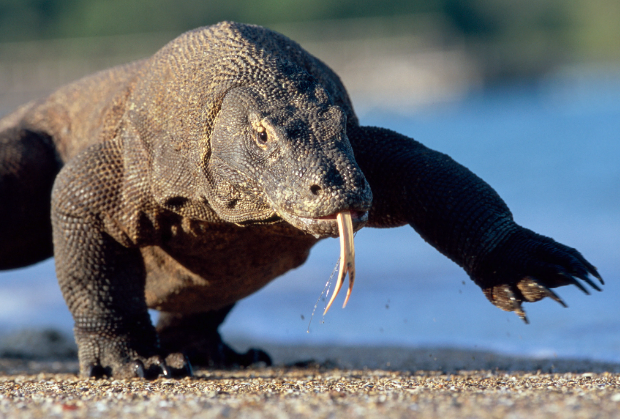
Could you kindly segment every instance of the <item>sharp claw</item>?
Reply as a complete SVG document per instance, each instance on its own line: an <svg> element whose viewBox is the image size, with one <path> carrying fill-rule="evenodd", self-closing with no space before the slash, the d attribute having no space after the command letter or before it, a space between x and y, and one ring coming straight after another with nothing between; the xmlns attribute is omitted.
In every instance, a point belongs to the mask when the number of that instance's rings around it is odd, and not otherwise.
<svg viewBox="0 0 620 419"><path fill-rule="evenodd" d="M515 293L509 286L505 286L504 291L510 302L510 310L514 311L526 324L529 324L529 321L525 312L522 307L522 300L518 299Z"/></svg>
<svg viewBox="0 0 620 419"><path fill-rule="evenodd" d="M136 376L144 379L146 376L146 372L144 366L144 364L139 360L137 360L133 362L134 364L133 368Z"/></svg>
<svg viewBox="0 0 620 419"><path fill-rule="evenodd" d="M165 362L160 365L161 371L161 375L165 378L172 378L173 375L171 369L167 366Z"/></svg>
<svg viewBox="0 0 620 419"><path fill-rule="evenodd" d="M570 275L566 270L563 274L572 276L578 278L583 281L589 285L594 289L598 291L602 290L592 281L590 277L587 269L581 266L577 267L572 267Z"/></svg>
<svg viewBox="0 0 620 419"><path fill-rule="evenodd" d="M573 277L569 275L570 280L570 284L571 283L576 286L583 292L587 295L590 295L590 292L578 281ZM600 292L600 289L599 290Z"/></svg>
<svg viewBox="0 0 620 419"><path fill-rule="evenodd" d="M575 279L575 276L569 273L560 267L559 270L558 274L563 276L567 278L568 279L568 283L572 284L576 286L583 292L587 295L590 295L590 293L580 282ZM589 280L585 282L587 282L592 283ZM598 287L594 288L598 290ZM579 275L576 276L580 277Z"/></svg>
<svg viewBox="0 0 620 419"><path fill-rule="evenodd" d="M525 324L529 324L529 321L525 312L520 308L516 310L515 309L515 313L523 320Z"/></svg>
<svg viewBox="0 0 620 419"><path fill-rule="evenodd" d="M588 263L586 263L586 266L588 274L594 276L602 285L606 285L604 281L598 272L597 268L592 265Z"/></svg>
<svg viewBox="0 0 620 419"><path fill-rule="evenodd" d="M103 378L105 374L105 370L101 365L97 364L90 364L88 367L88 377L98 379Z"/></svg>
<svg viewBox="0 0 620 419"><path fill-rule="evenodd" d="M187 358L186 361L184 365L185 376L189 377L193 377L193 368L191 364Z"/></svg>
<svg viewBox="0 0 620 419"><path fill-rule="evenodd" d="M601 290L601 288L597 285L589 278L588 274L584 274L586 275L577 275L578 278L584 281L594 289L600 292Z"/></svg>
<svg viewBox="0 0 620 419"><path fill-rule="evenodd" d="M349 285L343 308L345 307L351 294L355 278L355 257L352 220L349 210L338 213L337 217L340 239L340 266L336 284L334 290L323 314L327 313L337 295L340 291L344 282L344 278L349 274Z"/></svg>
<svg viewBox="0 0 620 419"><path fill-rule="evenodd" d="M548 297L562 305L563 307L567 307L566 303L555 293L548 288L544 285L537 279L533 277L526 277L516 285L522 293L526 301L533 302L541 300L543 298ZM534 294L531 293L532 288L534 288Z"/></svg>
<svg viewBox="0 0 620 419"><path fill-rule="evenodd" d="M589 277L591 275L594 277L603 285L605 284L596 267L589 263L579 252L575 251L576 254L572 254L578 261L583 267L581 266L576 270L581 271L577 276L587 282L595 289L600 290L597 286L593 285Z"/></svg>
<svg viewBox="0 0 620 419"><path fill-rule="evenodd" d="M153 371L156 375L160 375L164 377L165 378L172 378L172 372L171 368L167 365L166 361L160 356L156 356L152 358L152 366L153 366L159 369L159 371Z"/></svg>
<svg viewBox="0 0 620 419"><path fill-rule="evenodd" d="M544 291L546 296L552 299L562 305L562 306L566 308L568 307L566 303L554 292L546 287L540 284L539 285Z"/></svg>
<svg viewBox="0 0 620 419"><path fill-rule="evenodd" d="M589 274L593 275L601 284L602 285L606 284L598 272L597 268L596 267L592 265L584 259L584 263Z"/></svg>
<svg viewBox="0 0 620 419"><path fill-rule="evenodd" d="M165 365L172 377L189 377L193 376L193 373L191 364L186 356L180 353L172 353L167 356L164 361Z"/></svg>

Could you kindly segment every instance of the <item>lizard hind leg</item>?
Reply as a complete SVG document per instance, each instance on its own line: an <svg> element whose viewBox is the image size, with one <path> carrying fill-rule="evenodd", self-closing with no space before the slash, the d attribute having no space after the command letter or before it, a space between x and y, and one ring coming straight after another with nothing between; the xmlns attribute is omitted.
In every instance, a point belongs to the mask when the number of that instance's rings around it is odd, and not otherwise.
<svg viewBox="0 0 620 419"><path fill-rule="evenodd" d="M189 358L191 365L212 368L221 368L244 367L259 363L271 365L272 361L268 354L261 350L252 348L245 353L238 353L223 341L218 331L219 327L234 305L230 305L224 308L203 313L185 314L161 312L156 328L159 335L161 347L164 353L172 353L179 352L184 354Z"/></svg>
<svg viewBox="0 0 620 419"><path fill-rule="evenodd" d="M23 267L46 259L53 256L52 239L52 230L50 218L51 193L54 180L62 166L50 137L43 134L15 127L3 130L0 134L0 270Z"/></svg>

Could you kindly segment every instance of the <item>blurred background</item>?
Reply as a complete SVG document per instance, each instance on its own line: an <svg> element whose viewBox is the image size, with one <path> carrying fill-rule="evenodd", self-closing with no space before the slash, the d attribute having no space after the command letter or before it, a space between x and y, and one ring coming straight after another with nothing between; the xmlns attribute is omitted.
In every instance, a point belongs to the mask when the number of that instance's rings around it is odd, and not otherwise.
<svg viewBox="0 0 620 419"><path fill-rule="evenodd" d="M59 86L94 71L149 56L183 31L224 20L261 24L290 36L340 74L363 124L395 129L455 158L495 187L511 208L518 223L579 249L599 270L607 282L603 292L588 297L573 289L557 290L571 307L567 310L548 300L526 307L532 324L526 326L513 314L494 308L460 269L422 241L409 227L393 230L361 230L356 239L358 274L355 290L345 311L334 307L324 319L321 314L325 303L320 294L338 258L338 242L329 239L315 248L307 264L238 304L222 329L227 339L272 341L287 344L339 344L488 349L504 353L551 357L557 356L620 361L620 91L620 2L613 0L429 0L425 1L321 0L212 0L0 0L0 115ZM55 282L52 260L30 268L0 273L0 331L8 333L25 328L52 327L71 334L72 321Z"/></svg>

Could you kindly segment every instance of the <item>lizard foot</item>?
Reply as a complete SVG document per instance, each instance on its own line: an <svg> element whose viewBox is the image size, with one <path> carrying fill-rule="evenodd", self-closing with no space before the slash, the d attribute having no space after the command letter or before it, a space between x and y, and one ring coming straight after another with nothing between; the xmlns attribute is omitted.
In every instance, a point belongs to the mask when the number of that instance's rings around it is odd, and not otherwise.
<svg viewBox="0 0 620 419"><path fill-rule="evenodd" d="M126 362L121 363L116 369L109 366L104 367L99 363L92 362L87 364L82 375L91 378L97 379L106 377L125 378L142 378L150 380L161 377L166 378L181 378L193 375L191 365L184 355L177 353L168 355L164 360L161 356L155 356L144 359L136 359Z"/></svg>
<svg viewBox="0 0 620 419"><path fill-rule="evenodd" d="M120 379L137 378L154 379L158 377L173 378L192 376L192 370L188 360L180 353L161 352L154 328L149 324L143 328L141 322L136 322L132 331L126 327L122 328L110 322L77 318L75 330L74 328L80 363L80 377L85 378L111 378ZM164 358L161 354L169 354Z"/></svg>
<svg viewBox="0 0 620 419"><path fill-rule="evenodd" d="M497 285L483 289L485 296L497 307L505 311L513 311L527 324L529 321L525 312L522 307L522 302L535 302L547 297L552 299L560 304L564 307L567 307L566 303L555 293L531 277L526 277L514 285Z"/></svg>
<svg viewBox="0 0 620 419"><path fill-rule="evenodd" d="M270 357L265 351L255 348L250 348L244 353L237 352L220 339L216 346L211 344L207 351L204 346L199 351L188 348L185 352L195 365L212 368L223 368L248 367L252 365L264 364L268 366L272 365L272 361Z"/></svg>
<svg viewBox="0 0 620 419"><path fill-rule="evenodd" d="M514 311L524 322L529 323L522 306L522 302L536 302L548 296L566 308L566 304L551 288L573 284L586 294L590 294L585 284L598 291L602 290L590 277L596 278L601 284L605 284L597 271L577 250L525 229L521 229L486 260L492 261L483 264L471 277L481 286L486 297L495 305L504 311Z"/></svg>
<svg viewBox="0 0 620 419"><path fill-rule="evenodd" d="M245 367L262 363L268 366L272 364L271 359L267 353L260 349L250 348L246 353L238 353L223 341L217 329L232 306L223 309L204 313L184 315L162 312L156 328L160 338L161 347L164 352L176 352L185 354L193 365L211 368L226 368Z"/></svg>

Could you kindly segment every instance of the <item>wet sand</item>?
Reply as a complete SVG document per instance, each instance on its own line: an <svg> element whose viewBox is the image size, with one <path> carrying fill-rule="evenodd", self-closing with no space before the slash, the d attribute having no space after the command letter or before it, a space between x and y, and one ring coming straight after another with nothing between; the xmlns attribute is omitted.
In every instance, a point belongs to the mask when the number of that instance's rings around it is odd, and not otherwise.
<svg viewBox="0 0 620 419"><path fill-rule="evenodd" d="M263 345L272 355L277 366L252 368L243 370L197 370L194 377L180 380L81 380L76 377L77 362L73 360L54 360L38 361L9 358L0 358L0 417L40 418L60 415L70 417L234 418L238 417L359 418L443 417L512 418L565 418L620 417L620 365L573 360L550 359L542 360L502 356L484 352L449 349L415 349L336 347L300 347Z"/></svg>

